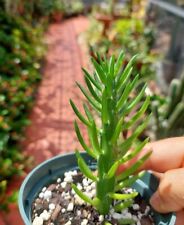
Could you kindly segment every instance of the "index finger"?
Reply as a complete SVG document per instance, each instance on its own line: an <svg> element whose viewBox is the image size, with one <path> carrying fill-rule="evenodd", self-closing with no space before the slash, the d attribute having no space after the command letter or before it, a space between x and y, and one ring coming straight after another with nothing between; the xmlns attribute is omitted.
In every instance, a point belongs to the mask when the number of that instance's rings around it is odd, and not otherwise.
<svg viewBox="0 0 184 225"><path fill-rule="evenodd" d="M147 144L145 148L136 157L124 164L119 166L117 173L120 173L132 165L144 155L151 149L152 149L152 153L149 159L143 164L139 170L152 170L163 173L167 171L168 170L180 168L184 167L184 137L177 137L175 138L170 138L162 140Z"/></svg>

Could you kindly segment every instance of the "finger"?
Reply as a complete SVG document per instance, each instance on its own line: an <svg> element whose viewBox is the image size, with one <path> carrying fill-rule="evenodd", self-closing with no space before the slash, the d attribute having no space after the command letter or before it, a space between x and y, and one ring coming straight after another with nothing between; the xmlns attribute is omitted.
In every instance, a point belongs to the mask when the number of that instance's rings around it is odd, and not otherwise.
<svg viewBox="0 0 184 225"><path fill-rule="evenodd" d="M165 202L161 197L158 191L156 191L152 196L150 200L150 203L154 210L161 213L166 213L170 212L170 209L168 209L168 206Z"/></svg>
<svg viewBox="0 0 184 225"><path fill-rule="evenodd" d="M184 166L184 137L177 137L175 138L170 138L158 141L151 143L146 146L148 148L152 148L153 152L148 161L147 160L144 166L144 169L148 169L153 170L159 172L165 172L169 170L180 168ZM173 159L175 160L170 160Z"/></svg>
<svg viewBox="0 0 184 225"><path fill-rule="evenodd" d="M140 167L138 171L145 170L151 170L163 173L169 170L180 168L184 167L184 137L179 137L175 138L170 138L151 143L147 144L145 148L135 157L131 160L124 164L119 166L117 173L118 174L122 172L126 169L132 165L144 155L150 151L150 149L152 150L152 154L151 155L145 163ZM175 160L170 160L173 159Z"/></svg>
<svg viewBox="0 0 184 225"><path fill-rule="evenodd" d="M180 190L180 183L183 187L182 182L182 180L178 180L177 177L177 173L176 175L175 173L170 175L168 174L161 175L161 178L159 186L157 190L152 196L150 199L150 203L153 208L157 211L161 213L166 213L178 211L182 210L184 205L183 204L182 195L183 197L183 190ZM175 178L177 178L173 180L171 176L175 175Z"/></svg>
<svg viewBox="0 0 184 225"><path fill-rule="evenodd" d="M182 211L178 211L176 214L176 224L174 225L183 225L184 223L184 210L180 210Z"/></svg>

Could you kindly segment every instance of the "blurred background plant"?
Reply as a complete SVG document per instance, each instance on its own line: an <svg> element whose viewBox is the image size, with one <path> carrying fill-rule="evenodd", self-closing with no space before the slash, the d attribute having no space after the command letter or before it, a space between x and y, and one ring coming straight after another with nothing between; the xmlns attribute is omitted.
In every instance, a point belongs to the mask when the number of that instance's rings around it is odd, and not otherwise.
<svg viewBox="0 0 184 225"><path fill-rule="evenodd" d="M179 79L173 79L169 87L169 89L167 95L156 95L152 96L152 109L153 115L152 120L150 126L152 132L153 132L155 141L156 140L161 139L169 137L179 136L183 136L184 134L184 75Z"/></svg>
<svg viewBox="0 0 184 225"><path fill-rule="evenodd" d="M153 25L148 23L144 20L133 17L120 19L118 18L111 19L103 18L104 19L97 17L96 19L92 16L90 27L84 36L89 47L89 53L93 56L96 51L105 56L108 56L112 54L118 55L121 48L126 52L126 58L122 64L126 65L130 58L135 54L140 53L133 76L140 72L142 77L142 81L154 79L155 71L154 65L158 59L158 55L152 49L154 45L155 39L155 31Z"/></svg>
<svg viewBox="0 0 184 225"><path fill-rule="evenodd" d="M37 85L41 78L40 69L45 49L42 39L43 31L42 27L38 26L33 28L30 24L21 18L14 15L13 16L0 10L0 24L1 28L0 33L0 109L0 166L1 164L0 173L0 208L7 209L7 201L12 201L16 195L14 192L11 196L5 197L6 188L14 175L21 175L28 164L29 160L27 158L20 150L19 144L23 137L24 128L31 122L28 119L28 113L33 105L33 102Z"/></svg>
<svg viewBox="0 0 184 225"><path fill-rule="evenodd" d="M65 9L65 16L68 17L72 16L76 16L80 14L83 14L84 12L84 5L82 0L62 0L64 1Z"/></svg>

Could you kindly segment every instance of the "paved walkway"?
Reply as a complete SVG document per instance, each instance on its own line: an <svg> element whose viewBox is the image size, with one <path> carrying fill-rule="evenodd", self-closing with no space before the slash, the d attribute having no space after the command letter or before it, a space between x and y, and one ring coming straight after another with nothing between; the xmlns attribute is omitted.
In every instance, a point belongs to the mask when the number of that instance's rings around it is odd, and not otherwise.
<svg viewBox="0 0 184 225"><path fill-rule="evenodd" d="M35 165L53 156L63 153L74 151L79 145L74 132L73 123L75 116L69 104L69 99L72 98L82 111L81 99L84 98L75 84L76 79L79 83L83 83L83 75L81 71L81 65L86 67L87 61L85 52L86 50L84 45L80 46L78 40L79 34L87 28L88 22L86 18L82 17L78 17L65 21L60 24L54 24L50 26L46 36L46 40L48 44L48 51L43 72L43 79L38 90L36 102L30 117L32 123L26 132L26 139L23 145L23 150L27 152L29 155L34 156L35 161ZM11 208L11 212L7 215L3 214L3 221L0 215L0 225L23 225L16 206L12 205ZM82 126L83 133L85 138L86 132Z"/></svg>
<svg viewBox="0 0 184 225"><path fill-rule="evenodd" d="M78 43L78 35L87 28L87 20L83 17L69 20L61 24L52 25L48 31L46 39L49 47L43 74L44 74L42 82L38 92L37 101L31 116L32 125L27 130L25 146L24 150L35 157L36 163L40 163L42 161L58 154L74 151L77 146L79 146L74 132L73 123L75 117L73 112L69 103L70 98L74 100L81 109L81 102L82 95L76 86L75 81L83 82L83 75L81 71L81 66L85 66L85 56Z"/></svg>

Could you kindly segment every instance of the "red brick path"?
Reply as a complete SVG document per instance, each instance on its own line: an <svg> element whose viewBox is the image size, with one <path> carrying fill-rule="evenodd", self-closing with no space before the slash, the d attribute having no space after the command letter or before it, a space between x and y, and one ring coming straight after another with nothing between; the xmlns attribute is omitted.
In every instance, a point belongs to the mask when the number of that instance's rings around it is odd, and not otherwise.
<svg viewBox="0 0 184 225"><path fill-rule="evenodd" d="M74 132L73 123L75 117L68 100L71 98L81 107L80 101L82 97L82 95L76 86L75 81L83 82L83 75L81 71L81 67L85 62L84 54L81 49L78 43L78 34L85 30L88 24L86 18L80 17L75 19L69 20L61 24L55 24L50 27L46 38L49 47L43 74L43 80L39 89L37 100L31 116L32 125L28 128L26 138L25 149L27 152L35 157L36 163L39 163L44 160L61 153L71 152L78 146L76 137Z"/></svg>
<svg viewBox="0 0 184 225"><path fill-rule="evenodd" d="M81 110L82 108L81 102L82 95L75 84L76 79L79 83L83 83L83 76L81 70L81 66L86 66L87 59L86 61L85 47L78 44L78 35L87 28L88 22L86 18L82 17L80 17L64 21L60 24L54 24L50 26L46 36L46 40L48 44L48 49L43 74L43 79L39 88L36 102L30 117L32 123L26 132L26 139L23 145L23 150L35 158L35 165L51 157L61 153L71 152L79 145L74 132L73 123L75 117L69 104L69 100L71 97ZM0 214L0 225L23 225L22 223L16 206L12 205L11 210L9 214L4 214L2 220ZM84 136L87 134L83 128L84 132Z"/></svg>

